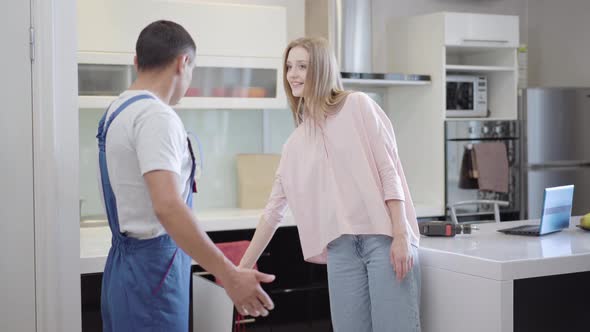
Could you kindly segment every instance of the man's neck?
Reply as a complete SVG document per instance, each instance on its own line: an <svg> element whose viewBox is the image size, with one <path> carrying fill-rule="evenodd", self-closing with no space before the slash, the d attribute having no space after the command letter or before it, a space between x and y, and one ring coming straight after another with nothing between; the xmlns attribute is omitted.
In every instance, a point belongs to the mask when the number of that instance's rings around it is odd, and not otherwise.
<svg viewBox="0 0 590 332"><path fill-rule="evenodd" d="M128 90L146 90L152 93L165 103L169 105L174 90L173 79L162 73L154 73L144 72L142 73L138 73L138 77L131 85Z"/></svg>

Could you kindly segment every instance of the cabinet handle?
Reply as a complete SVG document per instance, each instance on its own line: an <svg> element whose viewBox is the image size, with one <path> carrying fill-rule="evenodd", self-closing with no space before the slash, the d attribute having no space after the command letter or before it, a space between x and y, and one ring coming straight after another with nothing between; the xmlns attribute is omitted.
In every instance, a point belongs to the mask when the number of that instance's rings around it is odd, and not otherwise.
<svg viewBox="0 0 590 332"><path fill-rule="evenodd" d="M496 43L500 43L504 44L505 43L509 43L509 41L507 40L502 40L484 39L463 39L463 42L485 42Z"/></svg>
<svg viewBox="0 0 590 332"><path fill-rule="evenodd" d="M249 319L244 319L235 321L236 324L248 324L253 323L257 320L253 318L247 318Z"/></svg>

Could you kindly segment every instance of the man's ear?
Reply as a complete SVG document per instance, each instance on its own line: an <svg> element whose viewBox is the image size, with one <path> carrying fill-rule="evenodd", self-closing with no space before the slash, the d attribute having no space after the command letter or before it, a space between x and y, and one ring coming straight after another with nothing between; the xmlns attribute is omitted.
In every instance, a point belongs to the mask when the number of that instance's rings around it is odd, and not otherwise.
<svg viewBox="0 0 590 332"><path fill-rule="evenodd" d="M186 54L181 54L183 55L179 55L176 60L176 70L179 74L186 69L186 67L190 61L190 57Z"/></svg>
<svg viewBox="0 0 590 332"><path fill-rule="evenodd" d="M133 60L135 71L138 72L138 64L137 55L135 55Z"/></svg>

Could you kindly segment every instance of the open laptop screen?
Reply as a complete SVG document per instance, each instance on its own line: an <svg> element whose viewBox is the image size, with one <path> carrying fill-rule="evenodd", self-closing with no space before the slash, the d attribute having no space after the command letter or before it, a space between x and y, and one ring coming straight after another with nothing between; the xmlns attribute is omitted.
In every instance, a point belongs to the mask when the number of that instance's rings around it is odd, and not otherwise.
<svg viewBox="0 0 590 332"><path fill-rule="evenodd" d="M557 231L569 227L569 224L571 215L573 198L574 187L572 184L567 186L562 186L558 187L546 188L544 195L544 202L540 225L540 234L545 234Z"/></svg>

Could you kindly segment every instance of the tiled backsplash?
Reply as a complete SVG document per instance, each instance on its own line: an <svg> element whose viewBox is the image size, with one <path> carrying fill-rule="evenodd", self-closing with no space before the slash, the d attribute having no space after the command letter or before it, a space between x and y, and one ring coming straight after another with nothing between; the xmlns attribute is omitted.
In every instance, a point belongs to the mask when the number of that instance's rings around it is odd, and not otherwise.
<svg viewBox="0 0 590 332"><path fill-rule="evenodd" d="M280 153L283 144L293 130L293 123L290 111L286 109L280 110L183 110L178 112L187 130L197 135L203 148L203 171L199 185L199 192L195 197L195 210L200 210L224 208L235 208L237 204L237 185L235 155L241 153ZM99 119L105 110L98 110L82 109L80 115L80 193L83 200L81 212L82 216L91 216L104 214L99 195L97 180L97 145L95 137ZM264 152L264 140L268 145ZM265 116L268 125L264 126Z"/></svg>

